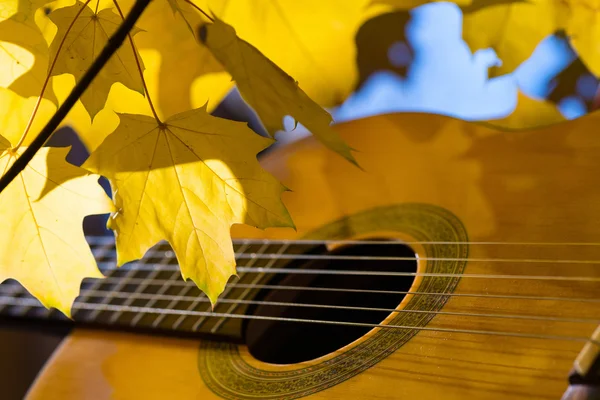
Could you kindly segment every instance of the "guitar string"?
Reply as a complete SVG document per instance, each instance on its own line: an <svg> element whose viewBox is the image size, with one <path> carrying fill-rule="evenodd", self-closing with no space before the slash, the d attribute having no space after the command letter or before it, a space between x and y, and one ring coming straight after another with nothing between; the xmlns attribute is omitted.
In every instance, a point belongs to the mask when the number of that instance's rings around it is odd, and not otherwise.
<svg viewBox="0 0 600 400"><path fill-rule="evenodd" d="M131 293L129 297L125 301L124 305L128 306L133 303L140 292L144 290L148 285L161 271L162 267L165 267L170 260L164 256L160 263L156 264L156 268L152 271L150 273L147 277L143 278L143 282L141 282L135 292ZM113 323L117 321L121 314L117 312L112 315L110 322ZM110 297L114 297L114 293L118 293L118 289L107 293L107 297L109 300L106 302L110 302ZM138 315L133 319L137 318L141 318L141 315ZM126 279L123 281L126 283Z"/></svg>
<svg viewBox="0 0 600 400"><path fill-rule="evenodd" d="M279 269L275 270L262 268L254 269L248 268L245 272L255 272L264 273L281 272L288 273L295 270L285 269ZM334 270L334 273L348 274L353 272L359 274L364 274L359 271L344 271ZM589 279L589 277L550 277L553 279L565 279L563 278L575 279L582 278ZM435 274L429 276L461 276L458 274ZM232 318L231 315L235 315L239 318L243 317L238 315L234 314L223 313L223 317L228 318ZM474 276L485 277L490 277L486 274L470 274ZM517 275L515 276L509 276L512 278L523 279L523 275ZM371 274L374 273L379 274L382 272L374 271L363 271ZM100 306L107 306L112 309L115 305L107 304L103 304ZM213 313L209 311L207 316L217 316L218 314ZM399 310L388 309L384 311L391 312L401 311ZM308 270L304 273L314 273L316 270ZM539 276L530 276L527 278L533 278L538 280ZM326 273L332 271L330 270L322 270L319 272ZM253 288L257 288L257 285L248 285L248 287ZM99 308L97 304L93 309L96 312ZM190 312L194 315L200 315L195 311ZM265 257L272 261L274 257L268 256L270 257ZM335 321L322 321L325 323L332 323ZM256 255L247 258L255 259ZM420 274L414 273L413 276L418 276L422 274ZM140 268L131 268L134 270L140 270ZM265 241L261 240L260 243L265 244ZM142 281L148 282L147 278L144 280L143 278ZM451 294L439 294L442 295L453 295ZM372 244L370 240L366 243ZM129 292L128 296L132 296ZM389 244L389 241L384 243ZM403 275L406 273L399 273ZM147 307L141 309L148 309ZM123 308L127 311L129 309ZM303 322L301 320L297 322ZM581 299L584 300L589 300L587 299ZM369 310L372 311L377 311L375 310ZM244 268L243 266L239 268ZM101 282L105 280L100 280ZM389 273L385 273L386 275ZM250 316L243 316L248 317ZM451 243L454 244L456 243ZM412 258L415 259L417 258ZM502 276L505 277L507 276ZM114 297L114 292L113 295ZM119 306L122 307L124 306ZM380 310L383 311L385 310ZM403 310L406 311L408 310ZM523 316L518 316L521 317ZM340 323L343 324L345 323Z"/></svg>
<svg viewBox="0 0 600 400"><path fill-rule="evenodd" d="M250 287L244 290L241 295L238 296L237 300L244 300L251 292L255 285L259 283L262 278L264 277L265 273L260 273L262 274L257 274L251 282ZM211 333L216 333L221 327L227 319L225 318L220 318L214 325L211 329ZM240 303L232 304L226 313L231 313L235 311ZM283 244L277 252L280 254L287 250L289 246L288 244ZM277 260L271 259L265 268L269 269ZM197 328L192 328L195 330Z"/></svg>
<svg viewBox="0 0 600 400"><path fill-rule="evenodd" d="M600 299L574 298L534 296L494 295L485 294L412 292L408 291L384 291L378 290L305 287L297 287L281 285L237 284L232 282L229 287L237 287L249 289L256 289L265 288L291 290L335 291L341 292L410 294L417 295L442 296L455 297L459 296L470 297L505 298L513 298L535 300L546 300L600 302ZM202 299L197 296L165 295L161 292L154 294L144 294L137 291L133 295L132 292L107 291L95 290L96 284L93 289L83 289L81 295L85 299L89 299L100 294L105 295L104 299L110 297L127 298L129 303L124 304L130 305L133 298L149 298L154 302L159 299L182 300L193 300L195 305L201 302L208 302L208 299ZM144 284L144 287L159 284L164 288L166 283L175 286L185 285L190 288L194 285L186 285L188 282L167 280L154 280L146 278L129 278L126 283L122 279L107 278L99 282L111 282L123 284ZM565 319L559 317L533 316L523 316L509 315L505 317L501 314L495 314L457 313L449 312L450 315L479 316L484 316L504 318L539 319L559 321ZM276 304L251 301L243 301L239 299L222 299L218 300L223 303L240 304ZM369 310L369 308L361 307L335 306L312 304L316 308L335 308L361 310ZM596 319L570 319L571 322L596 322ZM280 303L276 305L285 306L283 305L307 307L301 303ZM400 311L395 309L373 309L369 311L385 311L389 312ZM415 311L415 313L423 313L423 311ZM109 303L105 301L101 303ZM100 311L96 310L96 314Z"/></svg>
<svg viewBox="0 0 600 400"><path fill-rule="evenodd" d="M272 259L279 260L326 260L365 261L448 261L456 262L457 261L467 261L473 263L477 262L520 263L566 264L600 264L600 260L554 259L541 258L537 259L476 258L462 257L421 257L417 255L413 256L367 256L320 254L288 254L266 253L251 253L247 254L235 253L236 259L264 259L268 260ZM172 251L168 250L164 253L169 253ZM100 263L107 263L105 260Z"/></svg>
<svg viewBox="0 0 600 400"><path fill-rule="evenodd" d="M182 296L187 294L196 285L184 285L179 291L177 296ZM162 288L174 286L174 282L177 282L177 272L176 270L169 280L168 279L169 283L161 286L160 292ZM152 324L152 327L157 328L165 316L161 314L156 318ZM238 249L242 254L251 246L247 244L242 244ZM226 296L232 289L229 284L224 290L220 296ZM170 309L176 305L179 301L173 300L167 306L168 309ZM179 324L182 322L181 317L173 324L172 329L176 329ZM152 299L147 305L151 306L155 303ZM187 307L192 309L195 305L193 306L194 302L193 302ZM205 293L202 293L201 297L205 297ZM243 274L239 274L240 278L244 275Z"/></svg>
<svg viewBox="0 0 600 400"><path fill-rule="evenodd" d="M206 321L206 317L203 317L198 319L192 327L192 331L193 329L195 331L198 330L203 322ZM264 251L268 248L269 244L263 244L261 248L260 247L259 252ZM285 245L281 246L282 250L280 251L284 251L287 247L287 245ZM273 261L272 260L271 262L267 264L267 266L272 265L270 264L275 262ZM229 310L226 312L230 313L234 310ZM249 262L254 262L257 260L252 260ZM242 276L244 275L240 276L240 279L244 277ZM206 310L208 311L212 311L212 307L211 310ZM243 271L239 273L243 274Z"/></svg>
<svg viewBox="0 0 600 400"><path fill-rule="evenodd" d="M457 244L468 245L510 245L545 246L600 246L600 242L511 242L487 241L414 241L398 239L386 240L377 240L329 239L317 240L309 239L232 239L233 243L242 242L250 244L258 244L266 242L273 244L323 245L324 244L341 244L368 245L372 244L379 245L437 244L442 245L453 245Z"/></svg>
<svg viewBox="0 0 600 400"><path fill-rule="evenodd" d="M348 289L344 288L312 287L280 285L259 284L255 285L234 282L227 285L240 288L274 289L281 290L327 291L354 293L387 294L432 295L457 297L492 298L532 300L539 301L556 301L600 303L600 298L583 298L571 297L549 296L508 295L501 295L477 293L445 293L429 292L407 291L381 290L373 289ZM116 277L108 277L102 279L94 280L94 282L107 283L118 283L123 279ZM172 282L172 286L183 286L196 287L195 284L181 280ZM163 285L169 283L169 280L160 279L156 279L148 285ZM127 284L138 284L142 282L143 278L129 278Z"/></svg>
<svg viewBox="0 0 600 400"><path fill-rule="evenodd" d="M500 279L535 280L568 281L600 282L600 276L563 276L541 275L488 274L457 273L431 273L409 272L400 272L353 270L329 270L325 269L279 268L245 267L242 266L237 268L241 272L265 273L266 272L275 273L298 274L340 275L383 276L400 276L423 277L454 277L484 279Z"/></svg>
<svg viewBox="0 0 600 400"><path fill-rule="evenodd" d="M569 281L600 282L600 276L567 276L545 275L494 274L451 273L431 273L409 272L376 271L358 270L337 270L315 269L289 268L274 268L256 267L236 266L238 272L262 274L266 272L273 273L296 274L342 275L385 276L428 277L454 277L484 279L504 279L527 280ZM154 271L153 267L140 266L131 269L139 271ZM171 271L178 270L179 266L170 265L163 271Z"/></svg>
<svg viewBox="0 0 600 400"><path fill-rule="evenodd" d="M201 315L203 319L210 316L217 316L221 315L222 319L230 318L230 313L209 313ZM111 291L102 294L110 294L114 297L122 297L124 294L127 298L131 296L131 293L115 293ZM559 321L565 318L548 317L540 316L532 316L531 320L532 319L536 319L536 317L540 317L541 319ZM577 319L577 321L570 321L566 320L563 322L585 322L596 323L596 320L589 320L585 321L581 319ZM137 292L137 296L143 298L148 298L157 297L154 295L145 295ZM515 317L523 319L528 317L526 316L507 316L505 317L498 314L498 318L508 318ZM469 316L479 316L484 317L488 316L492 317L497 315L489 315L481 314L483 315L476 314L472 314ZM97 312L103 310L102 308L95 307L93 312ZM169 296L167 297L163 296L159 297L166 298L177 298L182 296ZM385 309L388 312L393 313L400 310ZM252 288L256 288L257 286L256 284L246 285L246 286ZM148 283L148 278L143 279L139 280L143 282ZM128 309L121 306L121 312L129 310ZM234 299L229 301L222 301L227 302L233 303L237 302ZM90 297L91 293L86 291L86 297ZM150 308L144 307L145 313ZM314 306L322 306L327 307L327 305L311 305ZM192 311L191 315L199 315ZM280 304L278 305L284 305L288 306L292 304ZM193 297L194 300L197 301L197 297ZM306 305L298 305L300 306L307 307ZM182 315L179 316L190 315L190 314L186 314ZM453 313L451 312L441 312L444 313ZM468 315L467 313L458 313L463 314ZM356 307L352 309L358 310ZM449 295L447 294L439 294L442 295ZM378 311L376 310L368 310L371 311ZM134 283L129 281L128 281L128 283ZM428 312L424 311L423 314ZM264 272L270 272L269 270ZM129 279L135 279L134 277ZM29 305L33 305L30 302ZM182 283L186 284L185 282L181 282ZM103 279L99 281L104 281ZM164 314L156 313L162 315ZM406 312L407 310L402 311ZM114 305L110 305L111 307ZM362 309L364 310L364 306ZM256 303L259 304L261 303ZM335 307L330 307L333 308ZM383 311L385 310L380 310Z"/></svg>
<svg viewBox="0 0 600 400"><path fill-rule="evenodd" d="M236 254L236 258L243 259L265 259L288 260L349 260L354 261L358 260L373 261L451 261L486 262L519 263L525 263L580 264L600 264L600 260L584 260L562 259L514 259L492 258L476 258L454 257L421 257L417 255L409 257L391 256L369 256L347 255L323 254L286 254L278 255L274 253L251 253L249 254Z"/></svg>
<svg viewBox="0 0 600 400"><path fill-rule="evenodd" d="M457 333L511 337L530 339L537 339L570 341L590 343L600 346L600 342L588 337L562 335L540 334L518 332L447 328L424 326L426 327L398 325L393 325L323 320L302 318L273 317L269 316L234 314L194 311L173 310L169 309L140 307L132 306L123 306L107 304L96 304L80 303L75 301L72 308L89 310L112 311L154 314L189 315L197 316L222 317L234 319L261 320L301 323L376 328L396 330L416 330L423 331ZM0 303L5 303L18 306L31 305L37 300L31 299L0 297ZM40 304L36 307L43 307Z"/></svg>
<svg viewBox="0 0 600 400"><path fill-rule="evenodd" d="M574 323L585 323L600 324L600 317L593 318L558 317L535 315L501 314L481 313L471 313L456 311L437 311L415 310L373 307L345 306L323 304L267 301L222 298L214 305L225 304L239 305L243 304L252 305L258 305L313 308L347 310L360 311L385 312L393 314L407 313L420 314L449 315L465 317L499 318L512 319L533 320ZM209 303L210 299L203 297L198 300L198 296L173 295L142 293L118 292L99 290L86 290L85 294L87 298L102 297L110 294L116 298L130 299L134 297L138 299L187 301L191 302L198 301L202 303ZM110 318L109 323L117 322L115 318ZM121 305L126 306L132 305L131 301ZM231 314L230 308L224 313ZM145 308L152 308L146 304ZM96 303L90 302L90 304L98 304ZM196 330L195 326L191 329Z"/></svg>
<svg viewBox="0 0 600 400"><path fill-rule="evenodd" d="M325 239L321 240L307 239L232 239L233 245L240 245L244 244L253 245L271 244L310 245L340 244L371 245L397 245L420 244L449 245L477 245L540 246L600 246L600 242L511 242L489 241L404 241L399 239L389 240L363 240L341 239ZM108 242L114 244L114 239L110 236L88 236L87 239L93 245L104 244ZM157 245L168 245L166 241Z"/></svg>
<svg viewBox="0 0 600 400"><path fill-rule="evenodd" d="M357 289L294 287L282 285L260 285L255 283L249 284L232 283L229 286L251 289L264 288L291 290L318 290L367 293L383 293L404 294L446 296L482 297L499 298L512 298L536 300L586 301L587 302L600 302L600 299L573 298L538 296L525 296L458 293L436 293L401 291L389 291ZM111 282L123 284L132 284L140 283L146 286L159 284L164 287L166 283L175 286L186 285L187 282L179 281L151 279L145 278L130 278L126 279L126 283L121 279L117 278L107 278L96 281L99 282ZM484 317L484 316L504 318L537 319L552 320L559 321L565 318L538 316L506 316L495 314L488 314L490 315L470 313L455 313L449 312L449 314L479 316ZM100 294L109 295L113 297L122 297L131 298L132 294L128 292L102 291L92 289L82 290L82 296L87 299L94 297L93 294ZM189 300L193 299L195 303L208 301L208 299L200 300L196 297L162 295L162 293L151 295L136 292L135 297L146 298L157 298L179 300L185 299ZM230 299L221 299L220 301L224 303L231 303L264 304L260 302L234 300ZM343 308L347 306L333 307L326 305L309 305L309 306L325 308ZM291 303L277 303L281 305L308 307L300 303L295 304ZM571 322L595 322L597 320L571 319ZM373 309L369 311L385 311L389 312L400 311L393 309L385 309L377 310ZM360 310L365 310L368 308L362 307L349 309ZM128 276L132 271L127 272ZM264 272L273 272L269 270ZM98 313L99 309L94 312Z"/></svg>

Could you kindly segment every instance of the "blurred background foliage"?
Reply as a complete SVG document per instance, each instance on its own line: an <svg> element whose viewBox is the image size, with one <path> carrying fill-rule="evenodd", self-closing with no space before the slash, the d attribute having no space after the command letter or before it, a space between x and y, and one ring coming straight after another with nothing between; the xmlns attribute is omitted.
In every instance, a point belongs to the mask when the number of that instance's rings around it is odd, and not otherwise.
<svg viewBox="0 0 600 400"><path fill-rule="evenodd" d="M542 125L580 117L593 110L599 105L596 98L598 80L585 66L571 47L564 33L559 31L545 38L535 49L531 56L511 73L488 78L490 68L503 64L492 48L481 50L473 54L462 38L463 13L459 7L450 3L439 2L424 5L408 11L398 11L379 15L365 22L356 33L358 80L356 89L340 106L328 108L337 123L373 115L395 112L421 112L441 114L467 120L487 120L498 126L512 128ZM249 122L257 132L262 133L260 126L253 113L243 102L234 88L214 112L218 115ZM277 137L283 143L309 134L300 126L294 134ZM293 126L291 119L287 125L290 130ZM511 123L515 118L519 118L518 123Z"/></svg>
<svg viewBox="0 0 600 400"><path fill-rule="evenodd" d="M328 108L337 123L373 115L396 112L420 112L440 114L473 121L486 121L499 127L520 129L553 123L582 116L598 107L600 103L597 95L598 81L573 50L564 32L557 31L542 40L530 56L510 73L502 73L502 61L491 47L473 52L463 38L463 11L455 3L435 2L408 10L379 13L362 23L354 36L356 49L355 66L358 73L354 88L348 97L343 96L327 102L337 104ZM247 106L234 85L222 99L212 106L214 115L235 120L248 122L251 128L261 135L267 135L252 109ZM71 129L62 129L54 135L50 145L73 145L68 161L80 165L88 155L86 148ZM300 124L294 129L293 119L286 121L286 134L277 134L278 142L273 148L310 135ZM91 216L86 221L86 232L110 234L104 227L105 216ZM333 65L347 59L331 54L327 62ZM299 51L291 45L277 50L284 53ZM178 72L160 70L161 77L173 75ZM316 68L311 72L316 78L320 72ZM222 81L223 72L215 71ZM296 24L293 18L286 23ZM168 49L169 43L160 46ZM162 66L171 68L173 63Z"/></svg>

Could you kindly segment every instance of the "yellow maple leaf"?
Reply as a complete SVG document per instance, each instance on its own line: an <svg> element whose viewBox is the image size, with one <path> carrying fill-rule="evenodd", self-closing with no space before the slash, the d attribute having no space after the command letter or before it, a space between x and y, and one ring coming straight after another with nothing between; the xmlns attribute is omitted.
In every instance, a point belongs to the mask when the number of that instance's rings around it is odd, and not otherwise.
<svg viewBox="0 0 600 400"><path fill-rule="evenodd" d="M279 130L283 130L283 118L289 115L302 124L319 140L332 150L338 153L350 161L356 163L351 153L351 149L329 125L333 120L331 115L306 95L299 87L296 81L262 54L254 47L237 36L234 28L218 19L213 22L202 26L200 35L202 40L215 56L228 70L237 84L241 95L256 112L269 133L273 134Z"/></svg>
<svg viewBox="0 0 600 400"><path fill-rule="evenodd" d="M94 117L93 121L83 105L78 101L63 121L62 125L71 127L76 131L90 153L99 146L106 136L115 130L118 125L118 118L115 112L128 112L146 115L152 115L147 99L139 93L128 89L121 85L114 85L111 89L104 108ZM55 83L54 88L59 101L64 101L76 84L72 75L64 74L65 75L53 77ZM150 91L153 89L154 77L148 76L145 72L146 81Z"/></svg>
<svg viewBox="0 0 600 400"><path fill-rule="evenodd" d="M478 0L468 7L463 8L464 15L463 22L463 37L474 52L481 49L493 48L502 62L501 66L492 68L489 76L497 76L512 72L524 61L529 58L539 43L548 36L563 28L567 25L570 13L567 2L550 0L513 1L509 0Z"/></svg>
<svg viewBox="0 0 600 400"><path fill-rule="evenodd" d="M74 75L77 81L81 78L107 43L110 38L122 22L122 18L111 9L104 9L96 13L89 7L78 1L75 5L55 10L49 16L52 22L58 27L58 31L50 47L51 59L56 58L56 62L50 74L57 75L68 73ZM118 82L131 89L143 94L144 89L136 61L136 56L131 46L125 43L111 58L81 97L81 101L93 120L96 114L104 108L112 85ZM135 27L131 32L132 36L141 31ZM143 65L140 60L140 67L143 71Z"/></svg>
<svg viewBox="0 0 600 400"><path fill-rule="evenodd" d="M77 101L60 126L69 126L76 131L88 150L92 151L103 141L106 136L115 130L118 125L118 118L114 112L126 112L147 115L152 115L147 99L139 92L131 90L119 83L111 87L104 108L95 115L93 121L81 101ZM155 51L145 50L140 50L140 55L145 65L144 76L148 90L153 93L157 92L157 77L160 64L160 58ZM75 85L75 77L71 74L63 74L52 78L52 87L60 104L66 99ZM45 36L47 42L51 43L58 30L47 14L38 14L37 22ZM75 0L60 0L52 3L53 9L68 7L74 4ZM99 9L104 9L108 6L115 7L111 1L109 4L100 4ZM128 40L122 46L131 46Z"/></svg>
<svg viewBox="0 0 600 400"><path fill-rule="evenodd" d="M46 79L48 66L48 47L40 28L36 25L35 12L46 4L49 0L19 0L17 1L8 1L0 3L0 13L7 18L0 22L0 60L2 60L0 72L4 87L9 87L23 97L39 96L43 83ZM56 103L56 99L51 89L47 88L44 92L44 97Z"/></svg>
<svg viewBox="0 0 600 400"><path fill-rule="evenodd" d="M254 133L245 124L214 117L207 113L204 107L175 115L160 124L152 117L120 113L121 123L115 132L109 135L85 163L84 167L108 177L113 188L117 212L110 218L110 226L116 233L117 265L141 258L148 249L165 238L175 250L184 279L191 278L214 303L231 275L235 273L235 259L229 231L233 224L244 223L260 228L294 226L280 197L285 188L259 165L255 155L273 142Z"/></svg>
<svg viewBox="0 0 600 400"><path fill-rule="evenodd" d="M204 105L208 100L213 106L222 100L233 85L228 74L221 65L204 46L199 44L191 27L196 27L202 23L202 19L197 11L191 9L187 3L173 1L172 5L166 0L153 0L143 14L137 24L142 31L135 38L135 42L139 49L156 49L160 55L160 63L158 77L158 85L155 97L158 108L165 117L193 108L191 88L196 80L202 76L206 76L201 87L197 89L205 94ZM120 1L126 9L132 1ZM177 7L178 12L173 12L173 7ZM152 66L147 64L147 69Z"/></svg>
<svg viewBox="0 0 600 400"><path fill-rule="evenodd" d="M564 121L565 119L558 109L556 105L544 100L539 100L531 98L520 92L519 91L517 107L511 114L504 118L495 120L488 121L489 124L493 126L508 129L525 129L539 127L553 124Z"/></svg>
<svg viewBox="0 0 600 400"><path fill-rule="evenodd" d="M361 25L371 17L382 12L385 6L370 6L371 0L301 0L280 0L274 1L258 0L243 0L232 2L217 0L194 0L202 9L213 14L223 21L235 27L239 37L252 44L263 54L298 81L301 89L320 105L329 107L341 104L355 88L358 78L355 36Z"/></svg>
<svg viewBox="0 0 600 400"><path fill-rule="evenodd" d="M572 45L575 49L584 63L595 76L600 77L600 48L599 44L600 32L600 20L599 16L600 10L600 0L569 0L570 13L566 29L566 31Z"/></svg>
<svg viewBox="0 0 600 400"><path fill-rule="evenodd" d="M69 317L72 303L79 293L81 281L86 277L102 277L83 234L82 220L86 215L112 212L113 208L108 197L98 183L99 177L66 162L67 148L42 148L25 169L0 195L0 219L2 226L0 230L0 282L10 278L17 280L47 307L56 307ZM5 172L13 162L17 154L11 151L9 141L0 135L0 171Z"/></svg>
<svg viewBox="0 0 600 400"><path fill-rule="evenodd" d="M372 4L384 4L392 7L399 10L409 10L420 6L426 4L438 2L444 2L447 0L372 0ZM461 6L468 6L472 4L474 0L452 0L451 2Z"/></svg>
<svg viewBox="0 0 600 400"><path fill-rule="evenodd" d="M565 31L571 44L586 65L595 76L600 76L600 48L597 44L597 39L600 35L600 20L598 16L600 0L471 0L458 0L452 1L462 8L464 14L463 23L463 38L470 46L473 52L493 47L503 64L490 70L490 76L497 76L512 72L525 60L530 57L535 48L544 38L561 30ZM373 3L379 3L406 10L416 6L435 1L413 0L373 0Z"/></svg>
<svg viewBox="0 0 600 400"><path fill-rule="evenodd" d="M0 87L0 117L0 125L4 138L10 141L13 145L17 144L24 133L36 104L38 100L36 97L24 98L11 90ZM42 99L34 120L30 129L30 132L38 132L52 116L56 108L48 99ZM29 133L23 144L27 145L35 138L35 134Z"/></svg>

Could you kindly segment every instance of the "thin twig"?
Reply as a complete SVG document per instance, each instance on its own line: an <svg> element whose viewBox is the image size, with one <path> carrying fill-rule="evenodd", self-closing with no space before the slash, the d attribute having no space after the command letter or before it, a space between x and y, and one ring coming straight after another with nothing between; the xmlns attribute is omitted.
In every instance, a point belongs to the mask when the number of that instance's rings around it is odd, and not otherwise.
<svg viewBox="0 0 600 400"><path fill-rule="evenodd" d="M56 112L29 146L10 168L5 175L0 178L0 193L12 182L14 178L20 174L39 150L43 146L71 109L105 65L113 54L118 50L137 21L150 2L152 0L136 0L136 1L130 12L114 34L108 41L100 54L92 64L88 70L73 89L65 101Z"/></svg>
<svg viewBox="0 0 600 400"><path fill-rule="evenodd" d="M145 92L145 96L148 102L154 117L159 125L163 124L162 123L156 111L153 103L150 96L140 63L133 40L129 32L127 35L134 57L136 64L143 86ZM113 0L113 3L116 7L120 15L123 20L125 19L124 15L117 1L118 0Z"/></svg>

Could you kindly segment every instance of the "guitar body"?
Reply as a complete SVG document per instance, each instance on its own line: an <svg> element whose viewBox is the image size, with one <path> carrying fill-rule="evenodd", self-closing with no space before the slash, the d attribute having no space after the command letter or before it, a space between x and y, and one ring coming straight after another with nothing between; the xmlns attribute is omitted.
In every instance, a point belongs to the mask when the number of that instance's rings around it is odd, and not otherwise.
<svg viewBox="0 0 600 400"><path fill-rule="evenodd" d="M245 345L186 338L173 338L108 331L76 330L56 351L29 392L28 399L288 399L304 397L330 399L364 398L383 399L559 399L568 387L567 376L585 342L562 338L591 336L598 323L600 282L559 277L600 277L599 264L576 261L600 260L600 247L581 243L600 243L600 136L588 127L600 123L600 117L592 116L532 132L500 132L491 128L434 115L406 114L372 117L335 127L355 150L362 171L309 138L274 151L263 157L263 165L290 189L283 197L298 228L261 231L241 225L231 229L235 237L282 239L352 239L385 238L407 241L418 256L417 272L454 276L417 276L409 291L448 293L440 298L407 294L397 308L423 313L392 313L381 323L416 327L395 332L378 328L340 349L316 359L283 366L256 360ZM552 279L514 279L506 275L537 275ZM488 314L518 315L522 318L494 318Z"/></svg>

